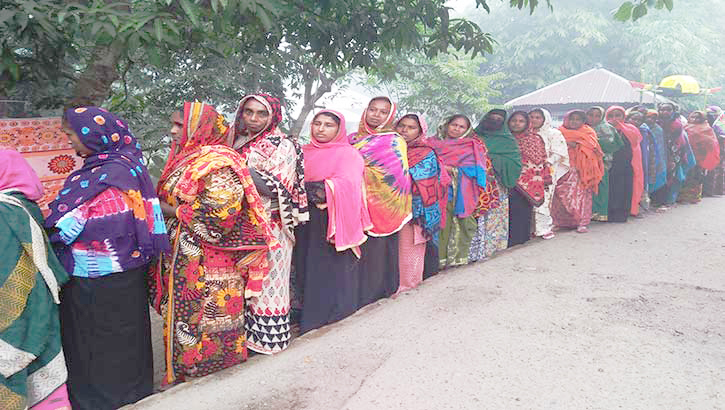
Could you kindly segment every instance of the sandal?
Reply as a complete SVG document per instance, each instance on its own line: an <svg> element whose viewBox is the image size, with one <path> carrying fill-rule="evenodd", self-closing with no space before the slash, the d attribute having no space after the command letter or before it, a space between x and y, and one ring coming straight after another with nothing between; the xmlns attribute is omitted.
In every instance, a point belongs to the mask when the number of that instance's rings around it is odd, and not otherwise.
<svg viewBox="0 0 725 410"><path fill-rule="evenodd" d="M551 231L541 236L542 238L542 239L546 240L553 239L555 236L554 232L551 232Z"/></svg>
<svg viewBox="0 0 725 410"><path fill-rule="evenodd" d="M585 226L580 226L575 230L579 233L586 233L588 232L588 228Z"/></svg>

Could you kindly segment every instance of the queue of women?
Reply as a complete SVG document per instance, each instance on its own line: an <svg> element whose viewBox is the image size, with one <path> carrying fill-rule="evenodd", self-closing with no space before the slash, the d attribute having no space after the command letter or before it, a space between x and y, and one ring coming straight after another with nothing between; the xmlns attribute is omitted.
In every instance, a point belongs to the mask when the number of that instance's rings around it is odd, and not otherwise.
<svg viewBox="0 0 725 410"><path fill-rule="evenodd" d="M661 104L657 110L594 107L567 113L560 128L553 127L551 114L541 107L528 112L491 109L475 128L467 116L454 113L432 133L422 114L410 113L396 117L396 104L385 96L371 99L356 130L349 134L345 117L335 110L322 110L313 117L310 143L302 147L278 128L282 115L279 99L259 93L242 99L231 125L209 104L185 103L182 111L171 114L172 149L158 184L154 185L144 164L140 145L124 120L99 107L79 107L66 110L62 124L84 165L67 179L44 222L35 201L42 197L42 186L31 168L16 151L0 151L0 208L4 257L0 326L3 382L0 386L0 402L3 409L114 409L152 394L153 376L149 305L163 317L165 362L163 386L169 386L244 362L249 351L271 355L288 348L291 337L343 319L369 303L408 291L439 270L479 261L536 237L553 239L557 230L572 229L584 234L591 221L623 222L651 211L664 211L678 202L695 203L704 195L725 195L725 117L718 107L691 113L685 122L673 104Z"/></svg>

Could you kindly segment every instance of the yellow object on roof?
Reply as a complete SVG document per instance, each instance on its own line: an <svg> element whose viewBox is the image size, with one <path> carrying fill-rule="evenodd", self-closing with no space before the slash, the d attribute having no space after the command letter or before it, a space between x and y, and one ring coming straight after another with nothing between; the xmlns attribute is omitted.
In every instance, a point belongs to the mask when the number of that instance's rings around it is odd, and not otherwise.
<svg viewBox="0 0 725 410"><path fill-rule="evenodd" d="M673 75L663 78L659 85L660 88L665 88L675 90L679 89L682 94L700 94L700 87L696 79L690 76L686 75Z"/></svg>

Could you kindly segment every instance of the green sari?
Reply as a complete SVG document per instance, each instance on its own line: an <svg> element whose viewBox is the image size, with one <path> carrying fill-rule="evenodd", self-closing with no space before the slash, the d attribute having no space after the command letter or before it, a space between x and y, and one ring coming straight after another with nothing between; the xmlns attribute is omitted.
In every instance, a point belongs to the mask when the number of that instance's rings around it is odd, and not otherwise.
<svg viewBox="0 0 725 410"><path fill-rule="evenodd" d="M45 235L41 228L43 219L39 207L19 192L3 191L0 195L0 247L3 251L3 257L0 261L0 358L0 372L4 377L0 385L0 408L7 410L24 409L42 401L66 382L67 374L61 343L60 327L57 304L59 287L68 280L68 276L53 252Z"/></svg>
<svg viewBox="0 0 725 410"><path fill-rule="evenodd" d="M600 110L602 114L602 119L597 125L591 125L596 132L598 140L604 154L603 158L604 166L604 174L598 186L598 193L593 196L592 219L599 221L607 221L608 217L609 183L609 171L614 153L618 151L624 144L618 131L604 119L605 112L602 107L592 107L592 109Z"/></svg>

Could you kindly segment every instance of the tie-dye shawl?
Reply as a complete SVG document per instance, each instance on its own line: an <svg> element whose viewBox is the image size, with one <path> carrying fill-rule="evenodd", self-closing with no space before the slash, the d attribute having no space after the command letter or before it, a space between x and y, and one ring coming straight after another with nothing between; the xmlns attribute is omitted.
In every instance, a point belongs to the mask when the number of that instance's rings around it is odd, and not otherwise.
<svg viewBox="0 0 725 410"><path fill-rule="evenodd" d="M455 197L454 212L458 218L465 218L473 215L477 208L481 191L485 190L488 177L486 171L486 149L482 142L472 132L469 136L455 139L449 138L441 140L432 140L431 143L444 165L459 168L458 179L455 185L458 191L449 193L449 198Z"/></svg>
<svg viewBox="0 0 725 410"><path fill-rule="evenodd" d="M395 105L391 102L392 108L388 118L384 123L375 129L370 129L364 112L360 122L359 131L348 136L349 141L362 155L365 162L365 178L367 201L373 227L368 233L373 236L388 236L400 230L412 217L412 183L409 174L409 168L406 142L402 137L392 130Z"/></svg>
<svg viewBox="0 0 725 410"><path fill-rule="evenodd" d="M408 158L412 183L412 213L413 223L421 227L426 238L431 239L436 246L438 245L439 234L445 222L445 215L448 185L450 184L450 178L441 161L430 144L427 137L428 125L420 114L414 114L417 119L421 129L421 135L415 140L408 143Z"/></svg>
<svg viewBox="0 0 725 410"><path fill-rule="evenodd" d="M67 110L65 115L69 124L84 145L93 152L85 159L83 167L69 176L56 199L49 206L51 212L44 225L49 228L58 228L63 235L56 233L50 237L53 243L69 243L76 239L83 242L106 241L124 240L135 235L138 250L131 255L117 254L121 268L134 268L149 262L160 253L169 249L168 237L159 202L153 185L142 157L141 147L124 121L112 113L97 107L81 107ZM84 203L91 200L110 188L117 188L132 202L134 223L129 224L124 213L109 213L101 218L96 218L82 223L68 214ZM61 247L61 257L66 269L73 273L73 262L66 248ZM115 237L109 237L109 229L112 225Z"/></svg>

